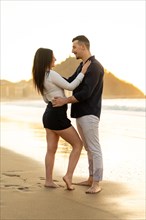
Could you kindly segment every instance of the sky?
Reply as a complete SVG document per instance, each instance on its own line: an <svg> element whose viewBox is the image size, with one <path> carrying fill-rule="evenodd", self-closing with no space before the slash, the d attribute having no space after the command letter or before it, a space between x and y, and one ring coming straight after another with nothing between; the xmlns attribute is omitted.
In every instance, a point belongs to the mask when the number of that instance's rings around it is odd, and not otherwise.
<svg viewBox="0 0 146 220"><path fill-rule="evenodd" d="M112 1L108 0L80 1L75 0L73 1L46 1L30 1L26 0L24 1L2 0L1 3L1 79L5 79L13 82L17 82L21 80L28 80L32 78L31 73L34 55L38 48L43 47L52 49L57 60L56 64L60 63L70 56L74 56L71 51L72 49L72 39L78 35L85 35L90 41L91 47L91 54L95 56L98 61L108 70L120 79L130 83L137 87L146 94L145 81L145 7L145 0L126 1L124 0Z"/></svg>

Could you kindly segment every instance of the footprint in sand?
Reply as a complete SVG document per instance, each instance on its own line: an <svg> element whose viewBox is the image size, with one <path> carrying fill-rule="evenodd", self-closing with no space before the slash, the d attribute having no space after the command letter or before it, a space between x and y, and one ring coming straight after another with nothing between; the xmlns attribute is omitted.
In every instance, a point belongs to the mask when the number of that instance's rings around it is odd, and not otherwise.
<svg viewBox="0 0 146 220"><path fill-rule="evenodd" d="M28 191L29 189L29 187L25 187L15 184L5 184L4 187L6 188L17 189L23 191Z"/></svg>
<svg viewBox="0 0 146 220"><path fill-rule="evenodd" d="M26 182L26 179L21 178L21 175L19 174L13 173L16 171L9 171L2 173L2 175L7 177L14 178L16 180L17 177L19 179L16 181L20 181L18 180L25 182ZM23 191L28 191L29 189L29 187L25 186L21 186L21 184L4 184L3 186L6 188L17 189Z"/></svg>
<svg viewBox="0 0 146 220"><path fill-rule="evenodd" d="M12 184L14 185L10 184L5 184L4 187L11 187L9 188L14 187L18 187L20 185L16 185Z"/></svg>
<svg viewBox="0 0 146 220"><path fill-rule="evenodd" d="M18 190L24 191L28 191L29 189L29 187L18 187Z"/></svg>
<svg viewBox="0 0 146 220"><path fill-rule="evenodd" d="M20 175L18 174L7 173L3 173L1 174L6 176L13 177L20 177Z"/></svg>
<svg viewBox="0 0 146 220"><path fill-rule="evenodd" d="M40 180L45 180L45 178L43 177L39 177Z"/></svg>

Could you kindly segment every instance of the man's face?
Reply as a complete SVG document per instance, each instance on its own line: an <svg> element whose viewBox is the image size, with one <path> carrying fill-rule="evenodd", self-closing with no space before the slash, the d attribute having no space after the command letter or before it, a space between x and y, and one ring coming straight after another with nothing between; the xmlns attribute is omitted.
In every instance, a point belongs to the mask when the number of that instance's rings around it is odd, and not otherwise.
<svg viewBox="0 0 146 220"><path fill-rule="evenodd" d="M72 47L72 54L73 52L76 57L76 59L82 59L83 49L83 45L78 42L78 40L77 40L73 42Z"/></svg>

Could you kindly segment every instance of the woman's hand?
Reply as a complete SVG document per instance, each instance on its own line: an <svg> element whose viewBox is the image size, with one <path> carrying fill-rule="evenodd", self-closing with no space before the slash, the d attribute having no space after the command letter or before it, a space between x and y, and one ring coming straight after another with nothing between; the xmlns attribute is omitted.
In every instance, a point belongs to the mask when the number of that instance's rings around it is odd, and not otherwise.
<svg viewBox="0 0 146 220"><path fill-rule="evenodd" d="M91 63L91 61L89 59L83 66L81 71L84 75L85 74L88 68Z"/></svg>

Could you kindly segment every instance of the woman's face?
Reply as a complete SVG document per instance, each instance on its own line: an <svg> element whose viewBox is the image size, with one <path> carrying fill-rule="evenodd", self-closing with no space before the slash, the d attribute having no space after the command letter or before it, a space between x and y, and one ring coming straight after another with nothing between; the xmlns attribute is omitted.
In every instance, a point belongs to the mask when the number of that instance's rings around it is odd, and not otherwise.
<svg viewBox="0 0 146 220"><path fill-rule="evenodd" d="M51 68L55 66L55 63L56 59L54 55L53 53L53 55L51 64Z"/></svg>

